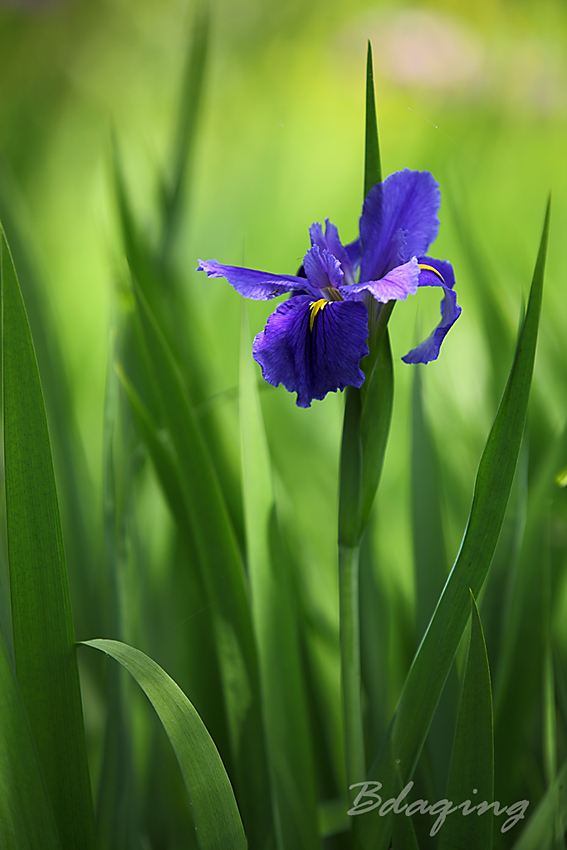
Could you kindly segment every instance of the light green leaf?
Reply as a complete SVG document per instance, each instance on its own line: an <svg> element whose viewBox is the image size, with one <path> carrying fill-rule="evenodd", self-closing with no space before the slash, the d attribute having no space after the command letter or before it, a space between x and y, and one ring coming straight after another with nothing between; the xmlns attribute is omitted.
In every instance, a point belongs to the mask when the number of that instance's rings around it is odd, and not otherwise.
<svg viewBox="0 0 567 850"><path fill-rule="evenodd" d="M94 823L71 610L59 513L48 431L40 380L28 322L9 248L1 233L2 331L4 397L4 438L8 548L16 674L40 762L63 850L89 849L94 846Z"/></svg>
<svg viewBox="0 0 567 850"><path fill-rule="evenodd" d="M133 677L140 686L154 707L169 738L180 766L192 807L197 840L200 850L245 850L247 843L238 809L231 785L215 745L194 707L178 686L159 665L139 650L118 641L96 639L82 643L97 649L115 658Z"/></svg>

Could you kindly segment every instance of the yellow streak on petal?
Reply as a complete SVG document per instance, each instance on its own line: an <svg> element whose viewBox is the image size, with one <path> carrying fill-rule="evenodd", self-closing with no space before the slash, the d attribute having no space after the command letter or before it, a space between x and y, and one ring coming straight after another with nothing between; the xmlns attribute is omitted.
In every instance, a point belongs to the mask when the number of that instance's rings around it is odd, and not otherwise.
<svg viewBox="0 0 567 850"><path fill-rule="evenodd" d="M419 269L429 270L433 272L440 278L443 283L445 285L445 281L443 277L439 271L435 268L429 265L423 264L419 264Z"/></svg>
<svg viewBox="0 0 567 850"><path fill-rule="evenodd" d="M318 312L322 310L329 302L325 299L321 299L311 303L310 306L311 313L310 314L309 328L311 333L313 329L314 322Z"/></svg>

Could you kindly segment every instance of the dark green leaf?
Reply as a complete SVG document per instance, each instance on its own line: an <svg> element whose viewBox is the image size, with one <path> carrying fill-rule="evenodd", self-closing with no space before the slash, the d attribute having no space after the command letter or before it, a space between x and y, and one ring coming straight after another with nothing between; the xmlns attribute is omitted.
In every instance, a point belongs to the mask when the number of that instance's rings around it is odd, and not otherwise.
<svg viewBox="0 0 567 850"><path fill-rule="evenodd" d="M28 322L10 252L2 232L1 242L4 414L4 437L8 547L16 675L40 761L62 846L66 850L92 847L94 843L94 823L71 610L58 505L47 424L39 375Z"/></svg>
<svg viewBox="0 0 567 850"><path fill-rule="evenodd" d="M366 197L371 188L382 180L375 99L372 50L371 44L369 40L367 52L366 83L366 128L365 151L364 186L364 197Z"/></svg>
<svg viewBox="0 0 567 850"><path fill-rule="evenodd" d="M0 635L0 847L4 850L61 850L54 817L46 791L43 777L24 709L2 635Z"/></svg>

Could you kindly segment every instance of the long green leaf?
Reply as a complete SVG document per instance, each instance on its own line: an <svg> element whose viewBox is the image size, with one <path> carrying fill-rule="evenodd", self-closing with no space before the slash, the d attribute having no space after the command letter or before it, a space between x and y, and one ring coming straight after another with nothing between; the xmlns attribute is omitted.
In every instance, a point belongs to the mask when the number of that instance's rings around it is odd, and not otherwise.
<svg viewBox="0 0 567 850"><path fill-rule="evenodd" d="M133 677L148 697L160 719L169 738L180 766L191 803L197 842L201 850L245 850L247 843L238 809L231 785L215 745L197 712L183 692L159 665L139 650L118 641L96 639L82 643L99 650L115 658Z"/></svg>
<svg viewBox="0 0 567 850"><path fill-rule="evenodd" d="M489 568L500 531L513 479L525 422L536 348L548 236L550 207L548 202L539 251L534 273L528 305L509 379L479 465L468 523L460 550L421 645L410 669L386 743L371 772L387 788L393 784L394 764L398 759L404 782L413 774L441 693L467 622L469 613L469 589L478 596ZM358 845L375 850L386 847L391 827L388 818L377 818L370 813L355 819Z"/></svg>
<svg viewBox="0 0 567 850"><path fill-rule="evenodd" d="M1 238L2 322L4 433L8 546L16 675L40 761L63 849L94 847L94 823L71 610L56 490L44 404L38 370L28 322L9 248L2 231Z"/></svg>
<svg viewBox="0 0 567 850"><path fill-rule="evenodd" d="M315 776L309 731L305 690L300 661L300 647L292 578L285 557L276 514L270 458L259 399L255 367L250 352L250 336L246 310L243 306L241 362L240 369L240 411L247 552L247 561L253 619L259 654L262 696L269 757L277 809L279 846L284 850L310 850L319 846Z"/></svg>
<svg viewBox="0 0 567 850"><path fill-rule="evenodd" d="M20 695L2 635L0 635L0 847L4 850L35 850L40 847L46 850L61 850L54 817L47 794L39 762Z"/></svg>
<svg viewBox="0 0 567 850"><path fill-rule="evenodd" d="M493 801L494 789L494 757L492 699L490 673L481 622L474 598L471 593L472 618L469 650L457 723L449 779L446 796L451 803L458 806L467 799L472 799L472 806ZM452 814L440 828L440 838L438 850L491 850L493 833L493 814L490 809L480 815L476 811L473 818L465 816L462 810Z"/></svg>

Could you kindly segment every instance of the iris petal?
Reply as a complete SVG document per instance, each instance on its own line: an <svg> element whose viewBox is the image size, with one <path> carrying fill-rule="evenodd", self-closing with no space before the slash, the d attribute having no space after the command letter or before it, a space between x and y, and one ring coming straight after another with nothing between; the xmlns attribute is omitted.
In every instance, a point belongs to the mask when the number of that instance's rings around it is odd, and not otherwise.
<svg viewBox="0 0 567 850"><path fill-rule="evenodd" d="M260 365L264 379L275 387L281 382L288 391L297 392L297 406L310 407L312 399L323 399L328 392L344 389L348 384L360 388L365 378L359 366L361 358L367 355L368 315L366 306L360 301L329 301L322 305L308 296L297 295L282 303L268 319L265 329L256 336L253 345L253 356Z"/></svg>
<svg viewBox="0 0 567 850"><path fill-rule="evenodd" d="M379 280L362 282L349 286L342 286L339 290L345 299L350 300L354 298L360 298L360 292L368 291L380 302L385 303L391 300L406 300L408 295L416 295L418 288L418 282L420 275L418 260L414 257L409 262L391 269L384 277Z"/></svg>
<svg viewBox="0 0 567 850"><path fill-rule="evenodd" d="M455 284L454 272L450 262L445 260L440 260L426 256L418 257L418 262L420 267L419 286L424 286L443 285L453 290Z"/></svg>
<svg viewBox="0 0 567 850"><path fill-rule="evenodd" d="M311 292L311 287L305 278L291 275L279 275L245 268L219 264L216 260L200 261L197 270L206 272L208 277L225 277L238 293L247 298L255 300L268 300L292 291L301 292Z"/></svg>
<svg viewBox="0 0 567 850"><path fill-rule="evenodd" d="M428 338L401 359L407 363L427 363L438 358L441 345L446 335L461 313L461 309L456 300L456 294L453 288L455 282L453 269L449 262L426 257L420 257L419 262L421 268L419 278L419 286L438 286L443 289L444 295L441 305L441 320Z"/></svg>
<svg viewBox="0 0 567 850"><path fill-rule="evenodd" d="M310 229L310 236L312 245L317 246L322 250L326 250L335 257L340 263L342 271L345 277L345 283L354 283L354 272L353 263L347 249L341 242L339 236L337 227L327 219L325 221L325 231L323 234L323 229L320 223L314 223Z"/></svg>
<svg viewBox="0 0 567 850"><path fill-rule="evenodd" d="M314 245L307 253L304 258L303 267L309 282L314 289L323 290L330 286L337 288L342 284L343 274L339 260L326 249L320 249L318 245Z"/></svg>
<svg viewBox="0 0 567 850"><path fill-rule="evenodd" d="M361 251L361 280L379 280L394 266L404 264L412 257L424 254L437 236L439 227L438 212L441 200L439 185L430 173L405 169L390 175L384 182L373 187L365 200L360 221Z"/></svg>

